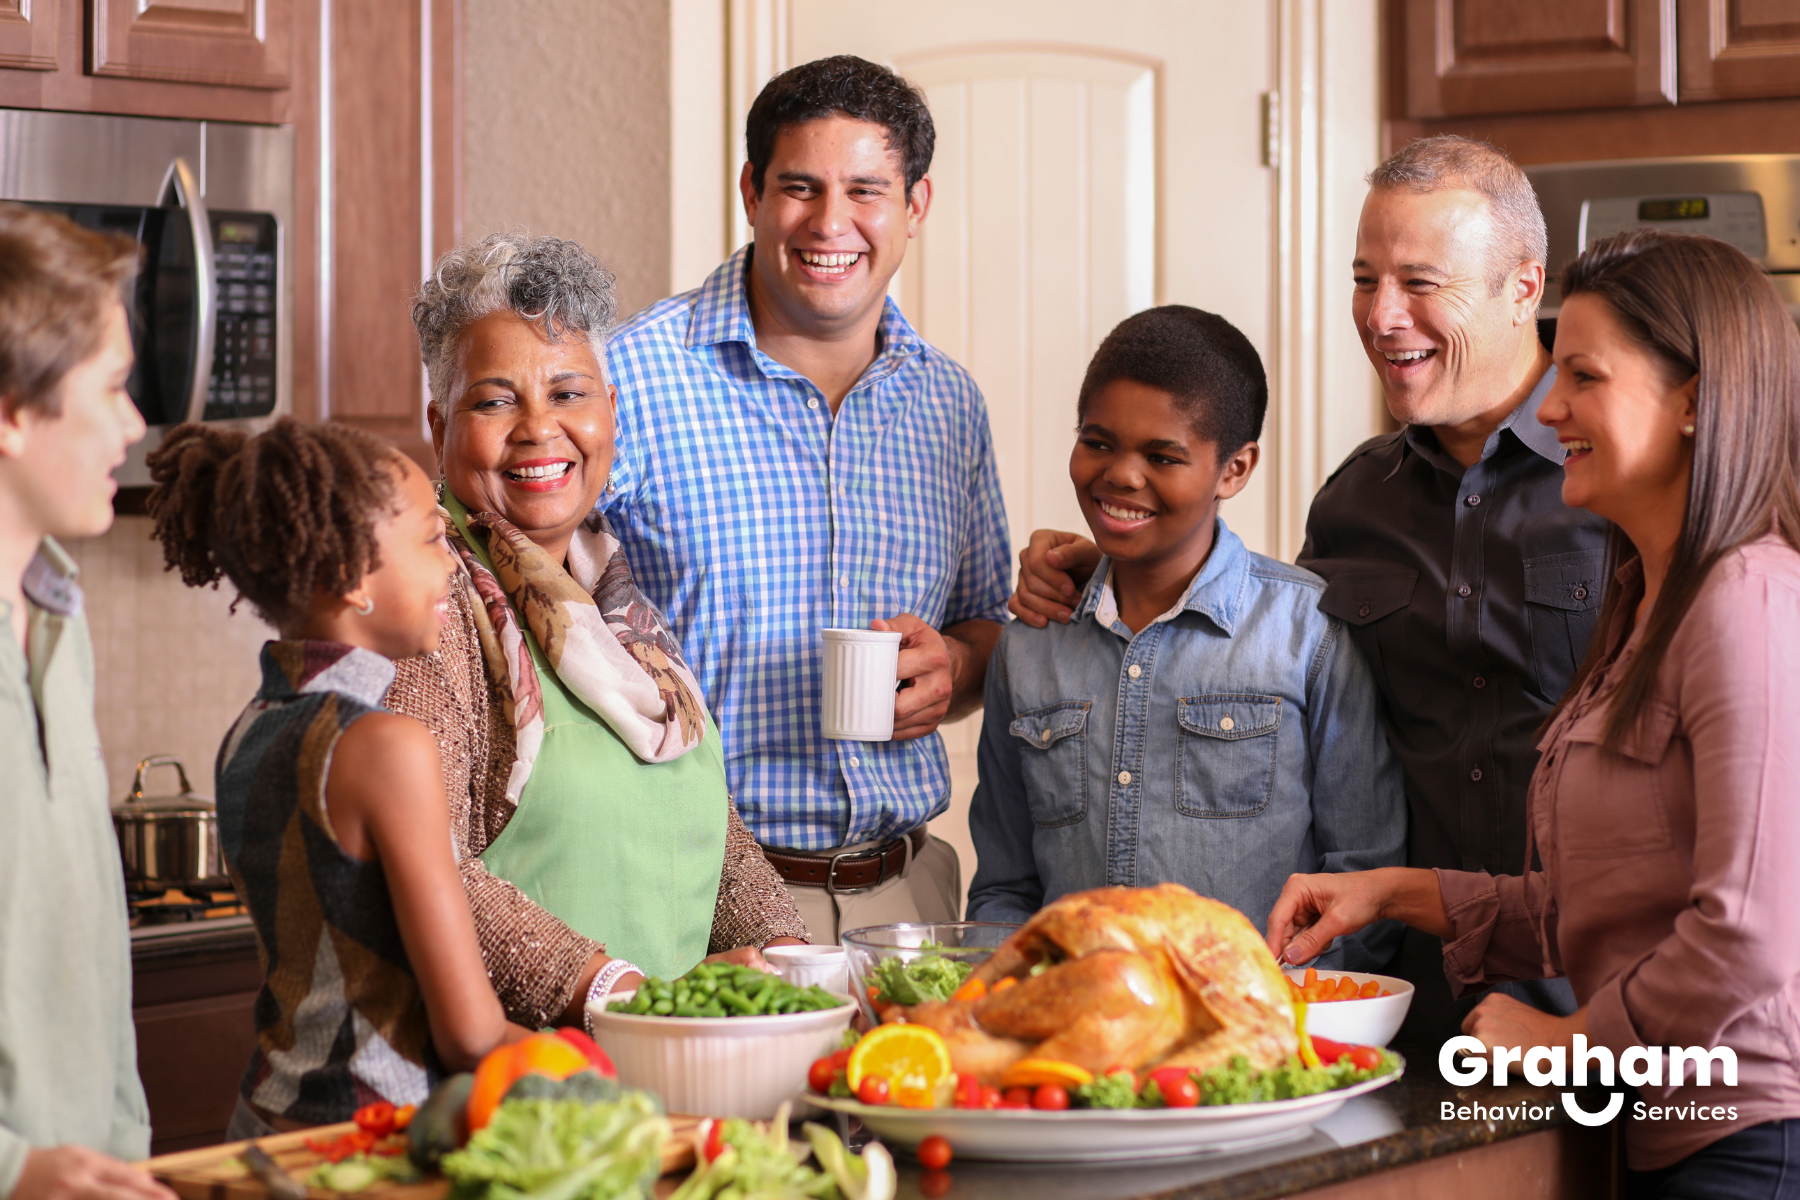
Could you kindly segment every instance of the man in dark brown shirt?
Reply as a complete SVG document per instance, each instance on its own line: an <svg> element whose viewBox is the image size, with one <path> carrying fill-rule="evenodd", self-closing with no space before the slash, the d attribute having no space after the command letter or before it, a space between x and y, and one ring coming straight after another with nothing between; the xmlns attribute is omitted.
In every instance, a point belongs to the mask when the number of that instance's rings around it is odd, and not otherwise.
<svg viewBox="0 0 1800 1200"><path fill-rule="evenodd" d="M1345 622L1377 678L1391 743L1405 767L1410 818L1408 865L1515 874L1525 869L1525 791L1537 758L1537 731L1584 655L1603 589L1605 522L1561 502L1562 451L1554 434L1534 419L1555 374L1535 327L1545 285L1546 233L1535 195L1518 166L1487 144L1445 135L1412 143L1373 172L1357 235L1353 312L1399 431L1375 437L1354 451L1314 498L1299 563L1328 580L1320 608ZM1076 574L1090 572L1095 556L1083 539L1043 530L1024 553L1013 613L1035 624L1065 618ZM1435 1051L1474 1002L1451 1000L1438 941L1409 930L1395 970L1419 987L1401 1042ZM1575 1003L1564 980L1508 985L1506 990L1545 1009L1572 1011Z"/></svg>

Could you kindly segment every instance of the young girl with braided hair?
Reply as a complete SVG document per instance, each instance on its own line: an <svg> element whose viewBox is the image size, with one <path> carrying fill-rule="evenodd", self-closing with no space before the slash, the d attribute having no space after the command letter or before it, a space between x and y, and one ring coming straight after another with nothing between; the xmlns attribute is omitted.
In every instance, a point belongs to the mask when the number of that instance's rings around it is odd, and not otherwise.
<svg viewBox="0 0 1800 1200"><path fill-rule="evenodd" d="M417 1104L443 1071L468 1068L490 1049L527 1032L507 1022L487 977L451 847L449 820L436 744L424 725L381 707L398 659L434 650L447 609L452 565L432 484L415 464L372 436L346 427L283 420L256 437L197 424L179 426L148 459L156 485L148 504L168 563L190 587L229 582L280 635L262 648L263 685L226 737L217 761L218 822L227 863L257 928L267 977L255 1009L259 1044L243 1079L231 1137L344 1120L372 1100Z"/></svg>

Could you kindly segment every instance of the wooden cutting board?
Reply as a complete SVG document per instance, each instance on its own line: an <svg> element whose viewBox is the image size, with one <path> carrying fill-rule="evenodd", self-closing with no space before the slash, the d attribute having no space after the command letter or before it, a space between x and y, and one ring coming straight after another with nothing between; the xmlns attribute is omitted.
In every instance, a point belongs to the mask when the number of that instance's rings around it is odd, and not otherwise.
<svg viewBox="0 0 1800 1200"><path fill-rule="evenodd" d="M150 1173L186 1200L266 1200L267 1190L242 1162L241 1155L248 1142L234 1142L156 1157L144 1164ZM306 1146L307 1140L328 1141L355 1130L354 1123L347 1122L261 1138L255 1141L279 1166L298 1181L303 1181L324 1158ZM337 1200L344 1196L374 1200L444 1200L449 1191L449 1182L441 1178L429 1178L415 1184L382 1181L359 1193L337 1193L319 1188L307 1189L314 1200ZM672 1135L663 1148L663 1174L689 1169L695 1161L693 1134L702 1118L671 1114Z"/></svg>

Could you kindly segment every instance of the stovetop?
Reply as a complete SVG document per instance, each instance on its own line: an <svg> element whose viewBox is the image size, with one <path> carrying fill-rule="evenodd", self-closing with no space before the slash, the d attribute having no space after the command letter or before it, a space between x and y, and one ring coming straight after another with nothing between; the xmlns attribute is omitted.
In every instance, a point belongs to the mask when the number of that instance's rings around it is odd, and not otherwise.
<svg viewBox="0 0 1800 1200"><path fill-rule="evenodd" d="M245 916L246 910L233 889L188 890L173 889L147 892L127 891L127 906L133 932L150 928L216 921Z"/></svg>

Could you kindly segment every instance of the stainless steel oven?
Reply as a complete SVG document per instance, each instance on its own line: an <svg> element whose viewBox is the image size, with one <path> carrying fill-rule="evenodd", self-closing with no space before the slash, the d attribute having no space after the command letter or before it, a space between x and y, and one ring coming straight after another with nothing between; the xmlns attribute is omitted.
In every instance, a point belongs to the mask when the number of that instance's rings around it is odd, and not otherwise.
<svg viewBox="0 0 1800 1200"><path fill-rule="evenodd" d="M143 458L167 426L190 420L218 421L255 429L291 410L293 345L289 232L293 216L294 164L292 129L283 127L0 109L0 197L55 210L88 227L119 232L137 239L145 249L131 300L137 365L129 388L152 431L115 476L126 488L150 483Z"/></svg>
<svg viewBox="0 0 1800 1200"><path fill-rule="evenodd" d="M1549 236L1549 269L1553 278L1573 258L1600 238L1632 228L1648 227L1707 234L1732 243L1760 263L1791 312L1800 320L1800 155L1762 154L1585 162L1525 167L1545 215ZM1560 303L1554 282L1540 312L1540 327L1549 335Z"/></svg>

